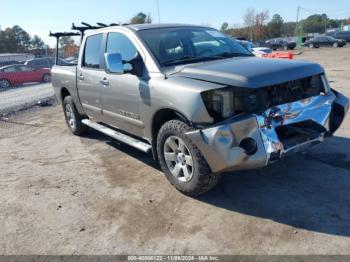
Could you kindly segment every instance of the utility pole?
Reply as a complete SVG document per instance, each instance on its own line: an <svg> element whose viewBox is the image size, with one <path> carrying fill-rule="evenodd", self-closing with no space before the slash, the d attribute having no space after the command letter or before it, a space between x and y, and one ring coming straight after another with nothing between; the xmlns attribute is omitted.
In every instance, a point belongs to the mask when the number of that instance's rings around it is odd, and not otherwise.
<svg viewBox="0 0 350 262"><path fill-rule="evenodd" d="M299 23L299 13L301 8L299 5L297 9L296 23L295 34L297 46L298 48L301 47L302 41L300 32Z"/></svg>
<svg viewBox="0 0 350 262"><path fill-rule="evenodd" d="M302 7L298 6L297 10L296 25L296 31L298 31L299 16L300 8Z"/></svg>
<svg viewBox="0 0 350 262"><path fill-rule="evenodd" d="M158 16L158 21L160 24L161 19L160 18L160 13L159 0L157 0L157 4Z"/></svg>

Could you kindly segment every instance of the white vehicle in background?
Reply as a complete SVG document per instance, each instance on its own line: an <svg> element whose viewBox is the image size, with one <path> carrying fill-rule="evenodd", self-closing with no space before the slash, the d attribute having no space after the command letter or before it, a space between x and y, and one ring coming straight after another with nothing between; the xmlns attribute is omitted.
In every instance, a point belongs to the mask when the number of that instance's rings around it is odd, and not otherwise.
<svg viewBox="0 0 350 262"><path fill-rule="evenodd" d="M272 53L272 49L271 49L267 47L256 47L252 42L244 40L235 40L239 43L249 51L255 55L257 57L261 57L265 54L267 54Z"/></svg>

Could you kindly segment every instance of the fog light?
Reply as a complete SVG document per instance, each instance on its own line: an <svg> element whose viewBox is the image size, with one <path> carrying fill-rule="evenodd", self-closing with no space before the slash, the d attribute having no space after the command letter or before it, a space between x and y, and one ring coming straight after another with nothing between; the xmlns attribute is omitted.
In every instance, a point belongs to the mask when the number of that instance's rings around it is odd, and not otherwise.
<svg viewBox="0 0 350 262"><path fill-rule="evenodd" d="M239 147L243 148L244 149L246 154L252 156L250 155L254 155L257 151L257 142L252 138L245 138L240 142Z"/></svg>

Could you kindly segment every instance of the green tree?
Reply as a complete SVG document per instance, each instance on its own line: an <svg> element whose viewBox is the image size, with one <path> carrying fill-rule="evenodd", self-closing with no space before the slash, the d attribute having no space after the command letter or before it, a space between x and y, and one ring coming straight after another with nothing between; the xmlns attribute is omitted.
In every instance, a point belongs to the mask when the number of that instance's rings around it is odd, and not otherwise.
<svg viewBox="0 0 350 262"><path fill-rule="evenodd" d="M3 44L2 43L2 48L4 52L27 52L30 46L30 36L27 32L17 25L16 25L11 28L6 28L4 32L3 30L2 36L2 40Z"/></svg>
<svg viewBox="0 0 350 262"><path fill-rule="evenodd" d="M324 33L325 31L325 27L326 27L328 22L328 18L326 14L314 14L301 21L302 27L304 32L309 33Z"/></svg>
<svg viewBox="0 0 350 262"><path fill-rule="evenodd" d="M0 53L4 53L5 51L5 35L4 31L0 30Z"/></svg>
<svg viewBox="0 0 350 262"><path fill-rule="evenodd" d="M141 12L139 13L133 17L131 18L130 23L131 24L140 24L151 23L152 21L151 15L149 14L147 15Z"/></svg>
<svg viewBox="0 0 350 262"><path fill-rule="evenodd" d="M283 26L284 22L282 17L278 14L274 14L272 19L271 20L267 25L267 30L271 38L272 37L280 37L283 33Z"/></svg>
<svg viewBox="0 0 350 262"><path fill-rule="evenodd" d="M294 36L296 27L296 22L285 22L284 24L283 22L282 30L282 34L285 36Z"/></svg>
<svg viewBox="0 0 350 262"><path fill-rule="evenodd" d="M17 45L17 52L27 52L30 46L30 35L18 25L16 25L12 27L12 33Z"/></svg>
<svg viewBox="0 0 350 262"><path fill-rule="evenodd" d="M45 49L45 45L46 46L44 42L39 36L35 35L34 36L31 40L31 49L40 50L41 50Z"/></svg>
<svg viewBox="0 0 350 262"><path fill-rule="evenodd" d="M220 31L224 32L227 31L229 26L227 22L224 22L221 27Z"/></svg>

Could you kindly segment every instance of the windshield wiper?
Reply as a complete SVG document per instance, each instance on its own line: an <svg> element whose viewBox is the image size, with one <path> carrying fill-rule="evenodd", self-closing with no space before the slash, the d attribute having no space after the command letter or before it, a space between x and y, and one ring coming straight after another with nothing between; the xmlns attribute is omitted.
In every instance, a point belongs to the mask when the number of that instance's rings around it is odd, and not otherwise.
<svg viewBox="0 0 350 262"><path fill-rule="evenodd" d="M163 62L163 65L167 66L172 65L180 64L184 62L196 62L209 60L213 59L217 59L217 57L213 56L189 56L187 55L180 58L171 60L170 60Z"/></svg>
<svg viewBox="0 0 350 262"><path fill-rule="evenodd" d="M163 62L163 65L167 66L172 65L180 64L184 62L198 62L211 60L220 59L224 59L241 56L255 56L251 54L240 53L226 52L220 54L211 56L191 56L187 55L180 58Z"/></svg>
<svg viewBox="0 0 350 262"><path fill-rule="evenodd" d="M226 52L216 55L217 57L228 58L243 56L255 56L252 54L245 53L233 52Z"/></svg>

